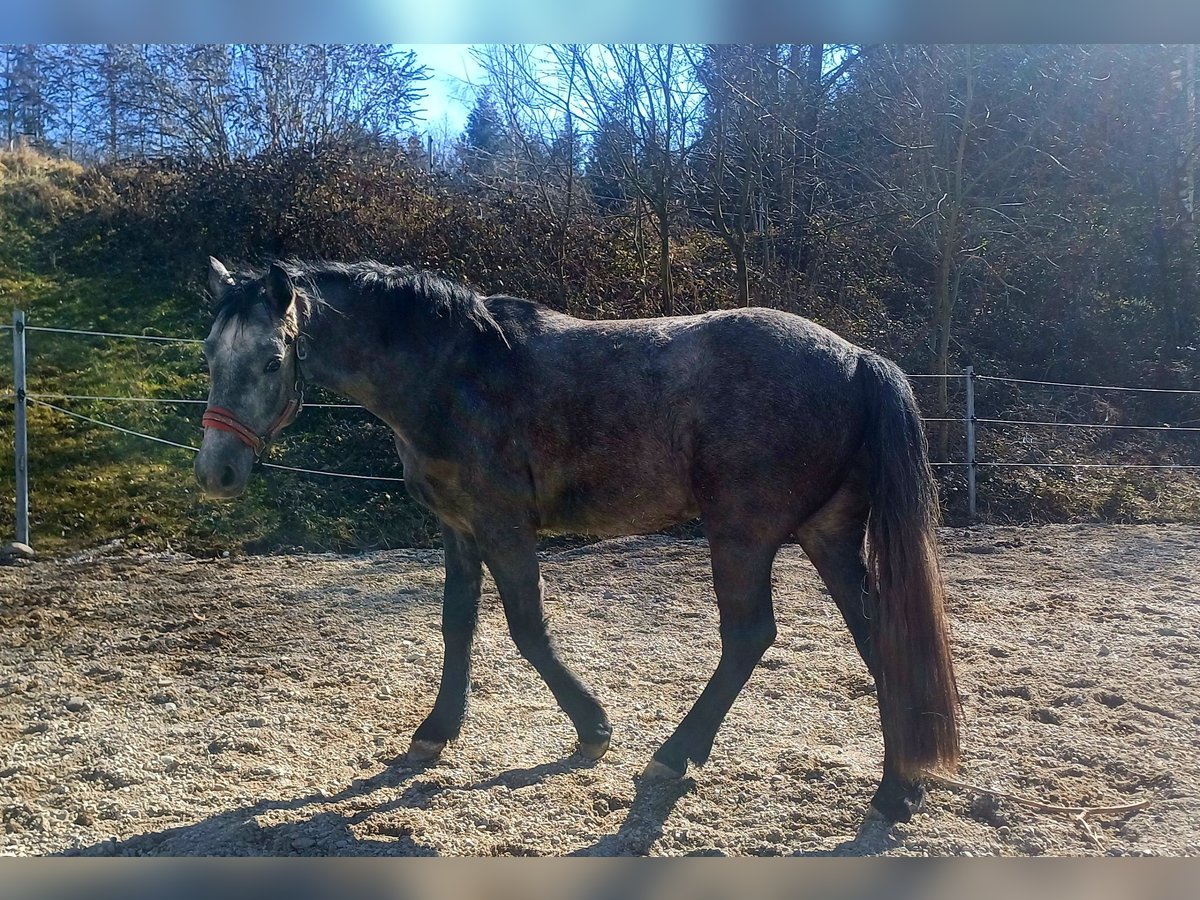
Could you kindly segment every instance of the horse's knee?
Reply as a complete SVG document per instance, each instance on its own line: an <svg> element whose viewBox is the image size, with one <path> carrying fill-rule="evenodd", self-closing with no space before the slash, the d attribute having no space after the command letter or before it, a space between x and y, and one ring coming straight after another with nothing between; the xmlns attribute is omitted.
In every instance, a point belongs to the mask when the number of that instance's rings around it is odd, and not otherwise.
<svg viewBox="0 0 1200 900"><path fill-rule="evenodd" d="M512 617L509 621L509 630L511 638L520 654L528 661L535 664L541 660L554 655L544 623L541 619L533 620Z"/></svg>
<svg viewBox="0 0 1200 900"><path fill-rule="evenodd" d="M723 649L737 658L752 658L757 661L774 642L777 636L777 628L773 617L761 617L750 621L731 624L722 623L720 631Z"/></svg>

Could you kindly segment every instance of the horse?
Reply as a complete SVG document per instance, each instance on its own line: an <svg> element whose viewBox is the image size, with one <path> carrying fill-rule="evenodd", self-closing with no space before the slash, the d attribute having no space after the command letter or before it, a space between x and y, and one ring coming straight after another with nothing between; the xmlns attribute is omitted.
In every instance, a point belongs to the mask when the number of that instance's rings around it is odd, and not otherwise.
<svg viewBox="0 0 1200 900"><path fill-rule="evenodd" d="M776 633L771 584L773 560L784 542L798 542L824 582L875 682L884 747L883 773L870 807L886 821L907 821L925 802L925 774L955 769L959 749L958 700L936 544L938 500L917 405L906 377L896 365L797 315L760 307L637 320L581 320L520 297L487 295L423 269L379 264L284 261L236 275L211 257L208 284L217 309L204 348L212 381L194 476L210 498L240 495L268 443L299 414L303 383L316 384L362 405L393 431L407 491L438 518L444 544L443 667L433 708L411 737L407 761L432 763L462 732L484 564L494 578L514 645L543 680L578 734L577 753L596 760L607 751L613 731L603 705L559 656L545 624L537 547L540 532L572 533L602 537L649 533L700 518L709 548L721 639L720 661L694 705L646 765L644 778L677 778L709 759L716 732Z"/></svg>

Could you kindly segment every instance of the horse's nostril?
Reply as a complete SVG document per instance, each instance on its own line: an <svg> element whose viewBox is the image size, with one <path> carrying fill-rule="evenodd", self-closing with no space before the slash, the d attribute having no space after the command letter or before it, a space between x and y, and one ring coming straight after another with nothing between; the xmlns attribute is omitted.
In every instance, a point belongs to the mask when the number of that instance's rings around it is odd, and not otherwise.
<svg viewBox="0 0 1200 900"><path fill-rule="evenodd" d="M228 488L234 485L237 479L237 475L235 470L232 466L226 465L222 471L221 475L220 484L222 488Z"/></svg>

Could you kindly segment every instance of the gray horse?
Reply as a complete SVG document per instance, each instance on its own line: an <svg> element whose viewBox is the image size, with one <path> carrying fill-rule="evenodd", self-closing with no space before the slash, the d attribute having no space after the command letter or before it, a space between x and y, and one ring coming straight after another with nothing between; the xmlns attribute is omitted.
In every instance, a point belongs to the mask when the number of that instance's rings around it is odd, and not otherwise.
<svg viewBox="0 0 1200 900"><path fill-rule="evenodd" d="M829 589L876 683L884 742L883 778L871 803L888 820L908 820L924 799L923 772L954 767L958 755L957 698L935 542L936 500L918 408L899 368L801 317L761 308L632 321L583 321L510 296L485 296L425 271L380 265L288 262L236 277L211 258L210 287L218 308L205 348L212 384L195 475L208 496L231 499L244 489L256 458L299 411L301 381L318 384L361 404L393 429L409 492L440 519L445 549L443 678L432 711L412 736L409 761L430 762L459 735L467 707L471 645L476 627L483 563L494 576L515 646L544 680L578 733L578 752L596 759L608 749L612 729L602 705L558 656L545 627L536 538L542 530L610 536L649 532L700 517L709 543L722 642L720 662L694 706L646 767L647 777L675 777L708 760L716 731L776 633L771 594L772 563L781 543L798 540Z"/></svg>

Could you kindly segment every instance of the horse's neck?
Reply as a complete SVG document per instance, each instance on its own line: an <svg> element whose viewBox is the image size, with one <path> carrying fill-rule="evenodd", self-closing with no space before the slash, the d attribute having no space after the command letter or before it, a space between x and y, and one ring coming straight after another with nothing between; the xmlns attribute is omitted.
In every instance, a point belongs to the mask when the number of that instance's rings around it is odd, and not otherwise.
<svg viewBox="0 0 1200 900"><path fill-rule="evenodd" d="M304 332L308 338L308 357L300 362L300 368L303 379L360 404L397 430L415 427L425 412L425 398L433 382L438 381L438 367L432 353L429 360L412 358L394 351L386 351L376 345L374 326L361 311L351 308L342 314L328 312L306 325Z"/></svg>
<svg viewBox="0 0 1200 900"><path fill-rule="evenodd" d="M362 345L362 325L356 317L342 312L328 311L321 315L307 320L301 329L307 353L300 361L300 369L303 379L363 405L368 405L372 394L368 361L370 355Z"/></svg>

